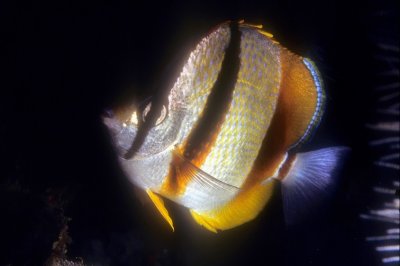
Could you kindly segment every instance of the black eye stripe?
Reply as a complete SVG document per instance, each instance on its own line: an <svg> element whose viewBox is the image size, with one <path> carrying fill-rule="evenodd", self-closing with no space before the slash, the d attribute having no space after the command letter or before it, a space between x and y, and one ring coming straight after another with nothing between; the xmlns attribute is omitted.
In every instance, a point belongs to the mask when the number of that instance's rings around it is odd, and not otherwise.
<svg viewBox="0 0 400 266"><path fill-rule="evenodd" d="M146 115L145 119L143 119L143 113L147 105L144 107L142 107L144 104L139 109L138 117L140 118L138 122L139 122L138 126L138 130L134 140L131 146L124 156L125 159L131 159L134 155L140 148L143 144L147 135L151 129L156 123L157 120L160 116L162 111L163 105L156 97L153 101L149 101L148 105L151 104L151 108Z"/></svg>
<svg viewBox="0 0 400 266"><path fill-rule="evenodd" d="M158 125L167 117L168 113L167 107L163 104L159 113L154 115L154 120L155 118L154 125L156 126ZM152 109L152 105L150 102L143 111L141 117L142 121L145 122L150 115L151 109Z"/></svg>
<svg viewBox="0 0 400 266"><path fill-rule="evenodd" d="M190 154L204 144L203 143L208 141L218 124L222 121L229 109L240 68L240 49L241 37L238 22L230 22L230 30L231 36L229 44L225 51L225 55L217 79L212 88L209 96L202 116L193 128L189 137L186 150ZM159 97L155 97L152 101L152 107L146 116L145 122L140 119L137 134L130 148L125 155L125 159L132 158L142 145L150 129L154 126L162 111L163 105L163 98L161 93ZM146 105L143 106L138 116L142 118Z"/></svg>
<svg viewBox="0 0 400 266"><path fill-rule="evenodd" d="M148 103L144 109L143 109L141 113L141 117L143 121L146 121L146 117L149 116L150 113L152 108L151 107L151 103L152 102Z"/></svg>

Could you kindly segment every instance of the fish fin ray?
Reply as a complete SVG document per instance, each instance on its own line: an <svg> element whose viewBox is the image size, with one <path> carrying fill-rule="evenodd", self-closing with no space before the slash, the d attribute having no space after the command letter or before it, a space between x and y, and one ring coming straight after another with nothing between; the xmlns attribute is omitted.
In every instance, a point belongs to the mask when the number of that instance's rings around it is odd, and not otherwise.
<svg viewBox="0 0 400 266"><path fill-rule="evenodd" d="M208 189L215 190L223 191L227 191L233 193L238 192L239 188L233 185L228 184L212 176L205 172L195 165L189 160L188 160L178 153L179 152L174 151L174 154L180 159L180 163L176 167L177 173L179 178L184 179L190 179L188 181L196 183ZM186 184L189 182L185 182Z"/></svg>
<svg viewBox="0 0 400 266"><path fill-rule="evenodd" d="M342 156L348 153L350 149L346 147L331 147L314 151L297 154L287 175L283 178L281 187L282 191L283 206L286 224L293 224L298 222L303 218L325 198L330 195L335 186L335 180L337 176L334 171L339 168Z"/></svg>
<svg viewBox="0 0 400 266"><path fill-rule="evenodd" d="M212 209L224 203L228 199L233 198L238 193L239 189L238 187L228 184L208 174L195 165L189 160L180 155L178 151L174 151L175 164L176 182L177 187L181 194L182 198L178 198L185 207L196 209Z"/></svg>
<svg viewBox="0 0 400 266"><path fill-rule="evenodd" d="M173 232L174 230L174 228L173 221L168 212L168 211L165 206L163 199L158 195L153 192L149 189L147 189L146 192L153 203L162 216L167 222L172 229Z"/></svg>
<svg viewBox="0 0 400 266"><path fill-rule="evenodd" d="M274 35L272 33L259 29L258 32L268 38L274 41L274 43L275 43L279 44L280 43L273 39L273 37Z"/></svg>
<svg viewBox="0 0 400 266"><path fill-rule="evenodd" d="M263 25L261 24L253 24L245 22L242 20L243 21L239 21L240 26L242 27L251 28L256 30L261 34L279 44L280 43L273 39L273 34L264 30L263 29Z"/></svg>

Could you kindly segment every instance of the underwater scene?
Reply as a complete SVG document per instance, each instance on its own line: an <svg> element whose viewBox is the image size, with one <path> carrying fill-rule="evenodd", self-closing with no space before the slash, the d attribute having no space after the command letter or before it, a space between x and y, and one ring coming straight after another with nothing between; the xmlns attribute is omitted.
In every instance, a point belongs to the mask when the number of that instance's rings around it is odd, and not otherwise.
<svg viewBox="0 0 400 266"><path fill-rule="evenodd" d="M4 72L1 80L0 103L2 114L0 133L1 172L0 177L0 265L44 265L48 266L79 265L136 265L141 266L212 265L328 265L400 265L400 237L400 175L399 4L395 1L269 1L190 1L157 2L27 3L1 2L0 9Z"/></svg>

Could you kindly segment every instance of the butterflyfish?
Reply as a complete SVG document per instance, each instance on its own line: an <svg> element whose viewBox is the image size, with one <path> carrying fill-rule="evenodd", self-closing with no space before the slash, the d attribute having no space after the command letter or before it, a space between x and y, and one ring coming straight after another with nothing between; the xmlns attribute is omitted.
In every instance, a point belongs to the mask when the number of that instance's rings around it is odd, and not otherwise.
<svg viewBox="0 0 400 266"><path fill-rule="evenodd" d="M315 65L311 60L295 54L281 46L270 33L263 31L260 26L230 21L219 25L199 42L188 58L175 82L166 94L165 104L149 103L144 109L134 105L124 108L115 109L102 118L109 129L123 170L135 186L145 191L162 216L174 230L173 222L164 203L164 197L187 208L195 222L212 232L231 229L254 219L269 201L276 186L280 183L285 218L289 223L297 218L333 184L334 172L346 147L330 147L303 153L297 153L299 146L309 138L321 119L325 100L322 78Z"/></svg>

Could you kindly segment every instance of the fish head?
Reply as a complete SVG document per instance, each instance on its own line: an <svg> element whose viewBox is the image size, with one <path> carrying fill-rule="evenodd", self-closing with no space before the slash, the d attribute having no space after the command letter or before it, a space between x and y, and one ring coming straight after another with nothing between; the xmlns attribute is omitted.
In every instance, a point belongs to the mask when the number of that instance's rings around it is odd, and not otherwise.
<svg viewBox="0 0 400 266"><path fill-rule="evenodd" d="M119 107L107 112L102 118L109 130L123 168L132 181L145 189L150 188L157 193L154 188L161 184L163 180L168 174L172 159L173 152L182 148L205 107L207 99L217 79L220 70L226 47L228 46L230 37L229 24L223 24L202 40L190 54L180 70L180 74L173 78L172 86L155 97L152 102L141 104L133 104L123 107Z"/></svg>
<svg viewBox="0 0 400 266"><path fill-rule="evenodd" d="M179 131L179 125L184 114L183 110L174 109L172 104L158 103L154 103L154 101L148 101L143 104L131 104L131 105L107 110L103 116L103 121L110 133L114 145L120 158L124 158L128 160L138 160L148 158L165 151L171 148L176 143L176 139Z"/></svg>
<svg viewBox="0 0 400 266"><path fill-rule="evenodd" d="M107 110L103 116L103 121L108 129L121 166L129 180L140 188L145 189L149 188L155 190L160 187L164 179L168 172L172 156L173 149L176 144L181 123L185 114L185 110L181 108L176 108L175 104L153 101L142 104L132 104L128 106Z"/></svg>
<svg viewBox="0 0 400 266"><path fill-rule="evenodd" d="M118 152L122 156L127 153L129 158L137 159L152 156L159 153L184 140L201 114L206 105L206 101L218 76L224 55L230 39L230 30L229 23L223 23L202 40L190 54L180 70L180 74L170 83L172 86L160 94L161 96L151 102L140 104L133 104L106 112L103 119L110 131Z"/></svg>

